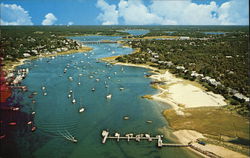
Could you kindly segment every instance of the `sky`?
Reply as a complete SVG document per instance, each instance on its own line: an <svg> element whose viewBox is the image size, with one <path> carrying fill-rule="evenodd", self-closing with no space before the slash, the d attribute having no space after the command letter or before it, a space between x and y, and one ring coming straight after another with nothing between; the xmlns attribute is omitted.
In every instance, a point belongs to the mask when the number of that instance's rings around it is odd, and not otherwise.
<svg viewBox="0 0 250 158"><path fill-rule="evenodd" d="M0 25L249 25L249 0L0 0Z"/></svg>

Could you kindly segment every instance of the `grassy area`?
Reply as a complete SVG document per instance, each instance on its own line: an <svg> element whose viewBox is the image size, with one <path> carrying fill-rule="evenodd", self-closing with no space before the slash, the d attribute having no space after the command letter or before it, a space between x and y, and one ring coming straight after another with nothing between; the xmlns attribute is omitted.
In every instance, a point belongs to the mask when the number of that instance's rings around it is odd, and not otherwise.
<svg viewBox="0 0 250 158"><path fill-rule="evenodd" d="M250 141L249 140L249 120L246 118L233 113L232 113L224 108L217 108L206 107L202 108L194 108L186 109L184 110L185 114L184 116L178 115L177 115L173 109L169 109L164 111L163 114L168 121L171 127L176 130L186 129L195 130L204 134L207 134L217 136L226 136L234 138L239 138Z"/></svg>
<svg viewBox="0 0 250 158"><path fill-rule="evenodd" d="M120 56L110 56L112 57L108 57L100 58L100 60L108 62L111 62L115 61L116 58Z"/></svg>

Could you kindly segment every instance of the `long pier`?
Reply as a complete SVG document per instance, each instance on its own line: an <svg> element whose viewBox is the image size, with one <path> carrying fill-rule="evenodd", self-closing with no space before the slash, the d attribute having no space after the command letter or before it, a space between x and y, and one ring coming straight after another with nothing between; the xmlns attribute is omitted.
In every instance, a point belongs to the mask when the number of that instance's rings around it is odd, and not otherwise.
<svg viewBox="0 0 250 158"><path fill-rule="evenodd" d="M109 132L105 130L102 131L102 136L103 138L102 143L105 144L108 139L116 139L118 143L120 139L121 140L127 140L129 142L130 140L134 140L138 142L140 142L142 140L146 140L150 142L157 140L157 146L160 147L188 147L192 144L179 144L163 143L162 141L163 135L157 135L152 137L148 134L138 134L134 136L134 134L130 133L131 134L127 134L124 136L120 136L120 134L116 132L114 136L109 136Z"/></svg>

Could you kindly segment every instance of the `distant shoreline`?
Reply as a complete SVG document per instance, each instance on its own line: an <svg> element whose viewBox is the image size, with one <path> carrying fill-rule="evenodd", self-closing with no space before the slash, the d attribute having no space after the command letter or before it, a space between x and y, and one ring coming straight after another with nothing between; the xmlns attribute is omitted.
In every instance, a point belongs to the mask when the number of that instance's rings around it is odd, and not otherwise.
<svg viewBox="0 0 250 158"><path fill-rule="evenodd" d="M16 59L19 61L3 61L3 64L5 64L3 67L3 71L8 72L6 73L13 71L14 71L14 69L18 66L23 65L25 61L29 60L33 60L35 59L51 57L56 56L71 54L82 52L88 52L92 50L93 50L93 48L85 46L82 47L78 49L74 49L66 51L61 52L54 54L43 54L45 55L40 54L39 56L31 56L26 58Z"/></svg>

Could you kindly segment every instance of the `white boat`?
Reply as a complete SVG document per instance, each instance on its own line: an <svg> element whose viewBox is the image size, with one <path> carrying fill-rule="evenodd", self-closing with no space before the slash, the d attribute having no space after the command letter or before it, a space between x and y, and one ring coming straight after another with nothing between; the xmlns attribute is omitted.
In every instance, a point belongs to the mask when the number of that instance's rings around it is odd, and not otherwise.
<svg viewBox="0 0 250 158"><path fill-rule="evenodd" d="M73 137L66 129L64 133L60 132L59 133L65 138L70 141L74 143L77 143L77 139L74 138L76 137Z"/></svg>
<svg viewBox="0 0 250 158"><path fill-rule="evenodd" d="M92 88L92 91L95 91L95 88Z"/></svg>
<svg viewBox="0 0 250 158"><path fill-rule="evenodd" d="M47 93L45 92L42 94L45 96L47 96Z"/></svg>
<svg viewBox="0 0 250 158"><path fill-rule="evenodd" d="M85 111L85 109L83 107L79 109L79 113L81 113Z"/></svg>
<svg viewBox="0 0 250 158"><path fill-rule="evenodd" d="M68 98L72 97L71 96L71 94L68 94Z"/></svg>
<svg viewBox="0 0 250 158"><path fill-rule="evenodd" d="M71 77L67 78L71 81L73 81L73 78Z"/></svg>
<svg viewBox="0 0 250 158"><path fill-rule="evenodd" d="M42 90L45 90L46 89L45 86L42 86Z"/></svg>
<svg viewBox="0 0 250 158"><path fill-rule="evenodd" d="M123 86L122 88L121 86L120 91L124 90Z"/></svg>
<svg viewBox="0 0 250 158"><path fill-rule="evenodd" d="M75 98L73 98L72 103L75 104L76 102Z"/></svg>
<svg viewBox="0 0 250 158"><path fill-rule="evenodd" d="M78 86L79 85L82 83L78 82Z"/></svg>
<svg viewBox="0 0 250 158"><path fill-rule="evenodd" d="M112 94L110 94L106 96L107 99L111 99L112 98Z"/></svg>

